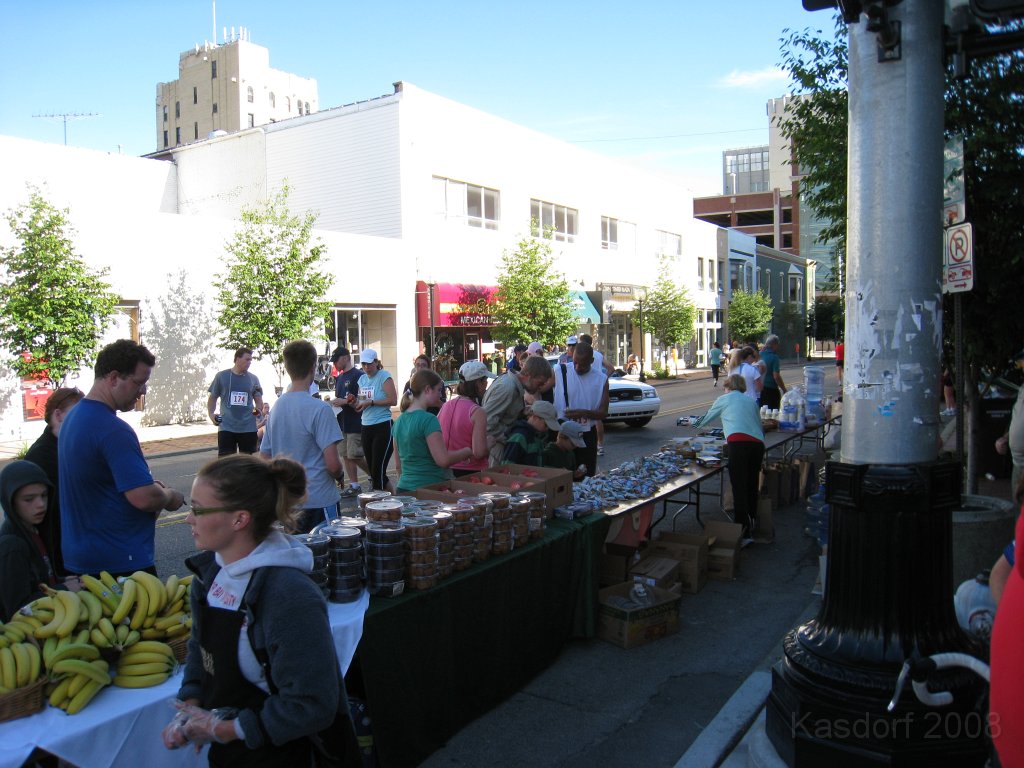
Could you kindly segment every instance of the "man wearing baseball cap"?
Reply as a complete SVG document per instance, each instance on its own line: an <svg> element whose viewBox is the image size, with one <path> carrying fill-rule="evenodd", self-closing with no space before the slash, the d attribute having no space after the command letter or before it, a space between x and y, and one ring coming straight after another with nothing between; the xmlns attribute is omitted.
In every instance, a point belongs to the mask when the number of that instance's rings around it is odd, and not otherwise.
<svg viewBox="0 0 1024 768"><path fill-rule="evenodd" d="M361 432L361 416L353 407L358 395L358 381L363 371L354 367L350 350L344 347L337 347L330 358L338 373L335 378L335 397L331 402L332 406L339 408L337 418L343 434L343 440L340 447L343 467L350 483L340 492L343 498L353 497L362 491L358 478L358 469L362 468L368 476L369 470L363 455Z"/></svg>
<svg viewBox="0 0 1024 768"><path fill-rule="evenodd" d="M544 348L542 344L537 341L533 341L528 345L527 349L528 355L544 355Z"/></svg>
<svg viewBox="0 0 1024 768"><path fill-rule="evenodd" d="M583 426L576 421L566 421L561 424L555 441L546 444L543 455L543 465L547 467L567 470L573 472L575 480L579 480L586 476L586 467L577 463L575 453L576 448L582 449L586 447L583 437Z"/></svg>
<svg viewBox="0 0 1024 768"><path fill-rule="evenodd" d="M566 351L559 356L558 363L563 364L571 364L573 356L574 350L579 340L576 335L570 335L566 340Z"/></svg>
<svg viewBox="0 0 1024 768"><path fill-rule="evenodd" d="M522 417L525 405L525 393L536 394L549 382L553 375L551 367L543 357L535 356L527 356L521 371L505 373L493 381L483 398L482 406L486 414L488 440L492 445L490 456L490 465L494 466L502 463L507 432L514 422Z"/></svg>
<svg viewBox="0 0 1024 768"><path fill-rule="evenodd" d="M1011 479L1011 496L1016 493L1024 470L1024 386L1021 386L1012 411L1010 423L1007 432L995 441L995 450L1001 455L1005 455L1009 450L1013 465ZM1020 349L1012 358L1014 365L1019 369L1024 370L1024 349Z"/></svg>

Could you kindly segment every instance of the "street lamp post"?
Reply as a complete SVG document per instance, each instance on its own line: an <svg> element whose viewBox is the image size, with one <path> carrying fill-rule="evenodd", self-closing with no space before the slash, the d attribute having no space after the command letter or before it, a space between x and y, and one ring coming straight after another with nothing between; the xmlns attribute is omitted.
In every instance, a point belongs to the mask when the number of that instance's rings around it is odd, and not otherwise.
<svg viewBox="0 0 1024 768"><path fill-rule="evenodd" d="M436 347L436 343L435 336L436 332L435 315L435 296L436 282L432 281L427 283L428 291L428 303L430 330L430 348L428 351L428 356L433 364Z"/></svg>
<svg viewBox="0 0 1024 768"><path fill-rule="evenodd" d="M646 289L640 286L636 291L639 315L640 344L639 369L639 382L646 382L645 365L644 355L645 351L645 338L643 312L643 304L646 297Z"/></svg>

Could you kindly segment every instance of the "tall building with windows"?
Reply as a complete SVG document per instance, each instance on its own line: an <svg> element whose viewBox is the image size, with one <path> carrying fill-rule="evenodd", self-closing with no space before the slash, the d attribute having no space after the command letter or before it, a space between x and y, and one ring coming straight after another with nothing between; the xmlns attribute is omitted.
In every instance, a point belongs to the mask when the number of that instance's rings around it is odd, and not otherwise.
<svg viewBox="0 0 1024 768"><path fill-rule="evenodd" d="M726 195L746 193L768 192L770 187L769 145L724 150L723 155L723 190Z"/></svg>
<svg viewBox="0 0 1024 768"><path fill-rule="evenodd" d="M220 45L207 42L179 55L178 80L158 84L156 88L156 146L158 150L194 143L217 131L231 132L318 112L317 80L270 68L268 49L250 42L247 28L241 28L237 39L233 27L230 38Z"/></svg>

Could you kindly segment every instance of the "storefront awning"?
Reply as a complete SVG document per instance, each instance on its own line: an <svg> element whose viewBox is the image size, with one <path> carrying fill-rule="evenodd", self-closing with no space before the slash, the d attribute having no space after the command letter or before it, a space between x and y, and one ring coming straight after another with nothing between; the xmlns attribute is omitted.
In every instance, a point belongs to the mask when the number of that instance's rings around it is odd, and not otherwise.
<svg viewBox="0 0 1024 768"><path fill-rule="evenodd" d="M493 326L495 321L492 313L494 297L498 287L493 286L441 283L437 283L433 285L434 323L435 327L470 327ZM417 320L420 327L430 327L430 309L429 300L432 289L423 281L416 281L416 292Z"/></svg>
<svg viewBox="0 0 1024 768"><path fill-rule="evenodd" d="M574 314L574 318L578 324L600 324L602 321L602 315L596 308L586 293L579 291L570 291Z"/></svg>

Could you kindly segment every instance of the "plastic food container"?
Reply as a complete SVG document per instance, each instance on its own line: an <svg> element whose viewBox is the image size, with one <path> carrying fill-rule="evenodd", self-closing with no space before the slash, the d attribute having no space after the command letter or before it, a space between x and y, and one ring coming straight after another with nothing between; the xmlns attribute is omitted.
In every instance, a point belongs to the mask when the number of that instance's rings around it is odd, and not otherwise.
<svg viewBox="0 0 1024 768"><path fill-rule="evenodd" d="M382 573L387 574L397 570L401 570L405 564L405 555L404 554L383 558L371 558L367 560L367 566L366 566L368 578L373 578Z"/></svg>
<svg viewBox="0 0 1024 768"><path fill-rule="evenodd" d="M368 541L365 545L366 555L367 559L383 558L404 555L406 551L403 541L399 541L391 543L374 543Z"/></svg>
<svg viewBox="0 0 1024 768"><path fill-rule="evenodd" d="M403 539L405 525L400 522L368 522L365 529L366 537L367 542L382 544L393 543L400 543Z"/></svg>
<svg viewBox="0 0 1024 768"><path fill-rule="evenodd" d="M446 505L442 506L441 511L447 512L451 514L455 522L466 522L472 520L474 511L471 506L464 504L455 504L451 505Z"/></svg>
<svg viewBox="0 0 1024 768"><path fill-rule="evenodd" d="M511 498L511 494L506 492L486 492L479 494L482 497L488 499L492 502L495 509L507 507Z"/></svg>
<svg viewBox="0 0 1024 768"><path fill-rule="evenodd" d="M302 533L293 535L293 539L302 543L310 549L315 557L328 554L328 548L330 540L323 532L315 534Z"/></svg>
<svg viewBox="0 0 1024 768"><path fill-rule="evenodd" d="M360 510L365 510L366 505L372 502L380 500L391 496L390 492L384 491L369 491L357 495L357 502Z"/></svg>
<svg viewBox="0 0 1024 768"><path fill-rule="evenodd" d="M396 522L402 519L403 503L391 499L386 499L369 502L364 508L367 520L377 522L384 522L389 521Z"/></svg>
<svg viewBox="0 0 1024 768"><path fill-rule="evenodd" d="M330 525L322 528L320 532L329 539L329 546L332 549L361 547L361 535L359 529L345 526L336 526Z"/></svg>

